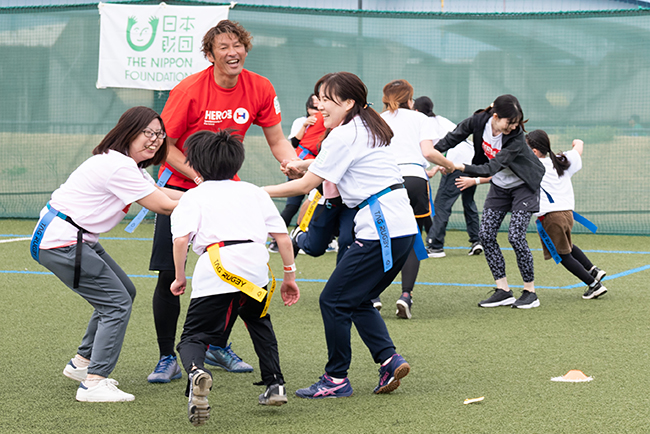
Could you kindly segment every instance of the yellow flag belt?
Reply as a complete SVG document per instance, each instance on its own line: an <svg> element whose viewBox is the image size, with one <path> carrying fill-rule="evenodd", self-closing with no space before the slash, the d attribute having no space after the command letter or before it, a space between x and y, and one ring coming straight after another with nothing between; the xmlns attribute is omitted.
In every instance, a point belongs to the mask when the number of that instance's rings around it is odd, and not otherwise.
<svg viewBox="0 0 650 434"><path fill-rule="evenodd" d="M274 292L276 284L275 278L269 265L267 264L272 277L272 282L270 290L268 291L237 275L228 271L223 267L220 256L219 248L230 244L226 242L221 242L210 245L206 250L208 251L210 260L216 273L224 282L228 283L237 288L242 292L261 303L268 294L267 301L260 317L265 316L272 296Z"/></svg>

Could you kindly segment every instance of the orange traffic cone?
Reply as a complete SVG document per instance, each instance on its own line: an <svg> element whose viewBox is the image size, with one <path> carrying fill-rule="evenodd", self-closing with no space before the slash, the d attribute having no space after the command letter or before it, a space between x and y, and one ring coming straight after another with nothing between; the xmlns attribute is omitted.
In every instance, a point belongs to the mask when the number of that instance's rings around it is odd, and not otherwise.
<svg viewBox="0 0 650 434"><path fill-rule="evenodd" d="M564 382L587 382L593 380L593 378L587 376L580 370L571 370L564 375L565 376L551 378L551 381Z"/></svg>

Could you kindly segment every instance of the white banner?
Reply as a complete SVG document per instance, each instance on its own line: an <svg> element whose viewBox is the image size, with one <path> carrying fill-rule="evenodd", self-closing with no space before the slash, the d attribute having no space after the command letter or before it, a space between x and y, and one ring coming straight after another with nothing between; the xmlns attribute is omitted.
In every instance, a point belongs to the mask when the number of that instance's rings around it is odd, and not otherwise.
<svg viewBox="0 0 650 434"><path fill-rule="evenodd" d="M210 65L201 51L202 39L206 32L220 21L228 18L229 6L170 6L163 3L156 5L128 5L99 3L100 25L99 70L96 88L114 87L159 90L169 90L190 74L201 71Z"/></svg>

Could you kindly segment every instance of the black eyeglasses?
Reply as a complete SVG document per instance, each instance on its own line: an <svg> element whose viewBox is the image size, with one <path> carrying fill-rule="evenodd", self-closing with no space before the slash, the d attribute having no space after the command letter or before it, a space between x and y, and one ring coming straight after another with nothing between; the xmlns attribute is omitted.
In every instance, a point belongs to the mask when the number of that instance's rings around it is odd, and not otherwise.
<svg viewBox="0 0 650 434"><path fill-rule="evenodd" d="M163 131L156 132L149 129L145 129L141 132L145 135L146 138L151 139L155 136L156 138L161 140L165 138L167 134Z"/></svg>

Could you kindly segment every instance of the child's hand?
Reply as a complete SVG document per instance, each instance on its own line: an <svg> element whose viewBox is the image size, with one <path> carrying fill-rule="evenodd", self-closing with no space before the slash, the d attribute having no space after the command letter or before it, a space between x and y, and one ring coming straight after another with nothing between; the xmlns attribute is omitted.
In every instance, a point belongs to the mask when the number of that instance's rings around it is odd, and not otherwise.
<svg viewBox="0 0 650 434"><path fill-rule="evenodd" d="M300 297L300 293L299 289L295 281L288 282L286 280L282 282L281 289L281 296L284 302L285 306L290 306L294 304L298 301Z"/></svg>
<svg viewBox="0 0 650 434"><path fill-rule="evenodd" d="M186 287L186 279L184 278L182 279L175 279L172 283L170 287L170 289L173 295L178 296L183 295Z"/></svg>
<svg viewBox="0 0 650 434"><path fill-rule="evenodd" d="M456 187L460 189L462 191L473 186L477 186L476 179L477 178L467 177L461 177L463 176L456 178L455 183Z"/></svg>
<svg viewBox="0 0 650 434"><path fill-rule="evenodd" d="M437 172L444 168L441 167L443 166L435 166L431 169L430 170L426 170L427 176L430 178L434 177Z"/></svg>

